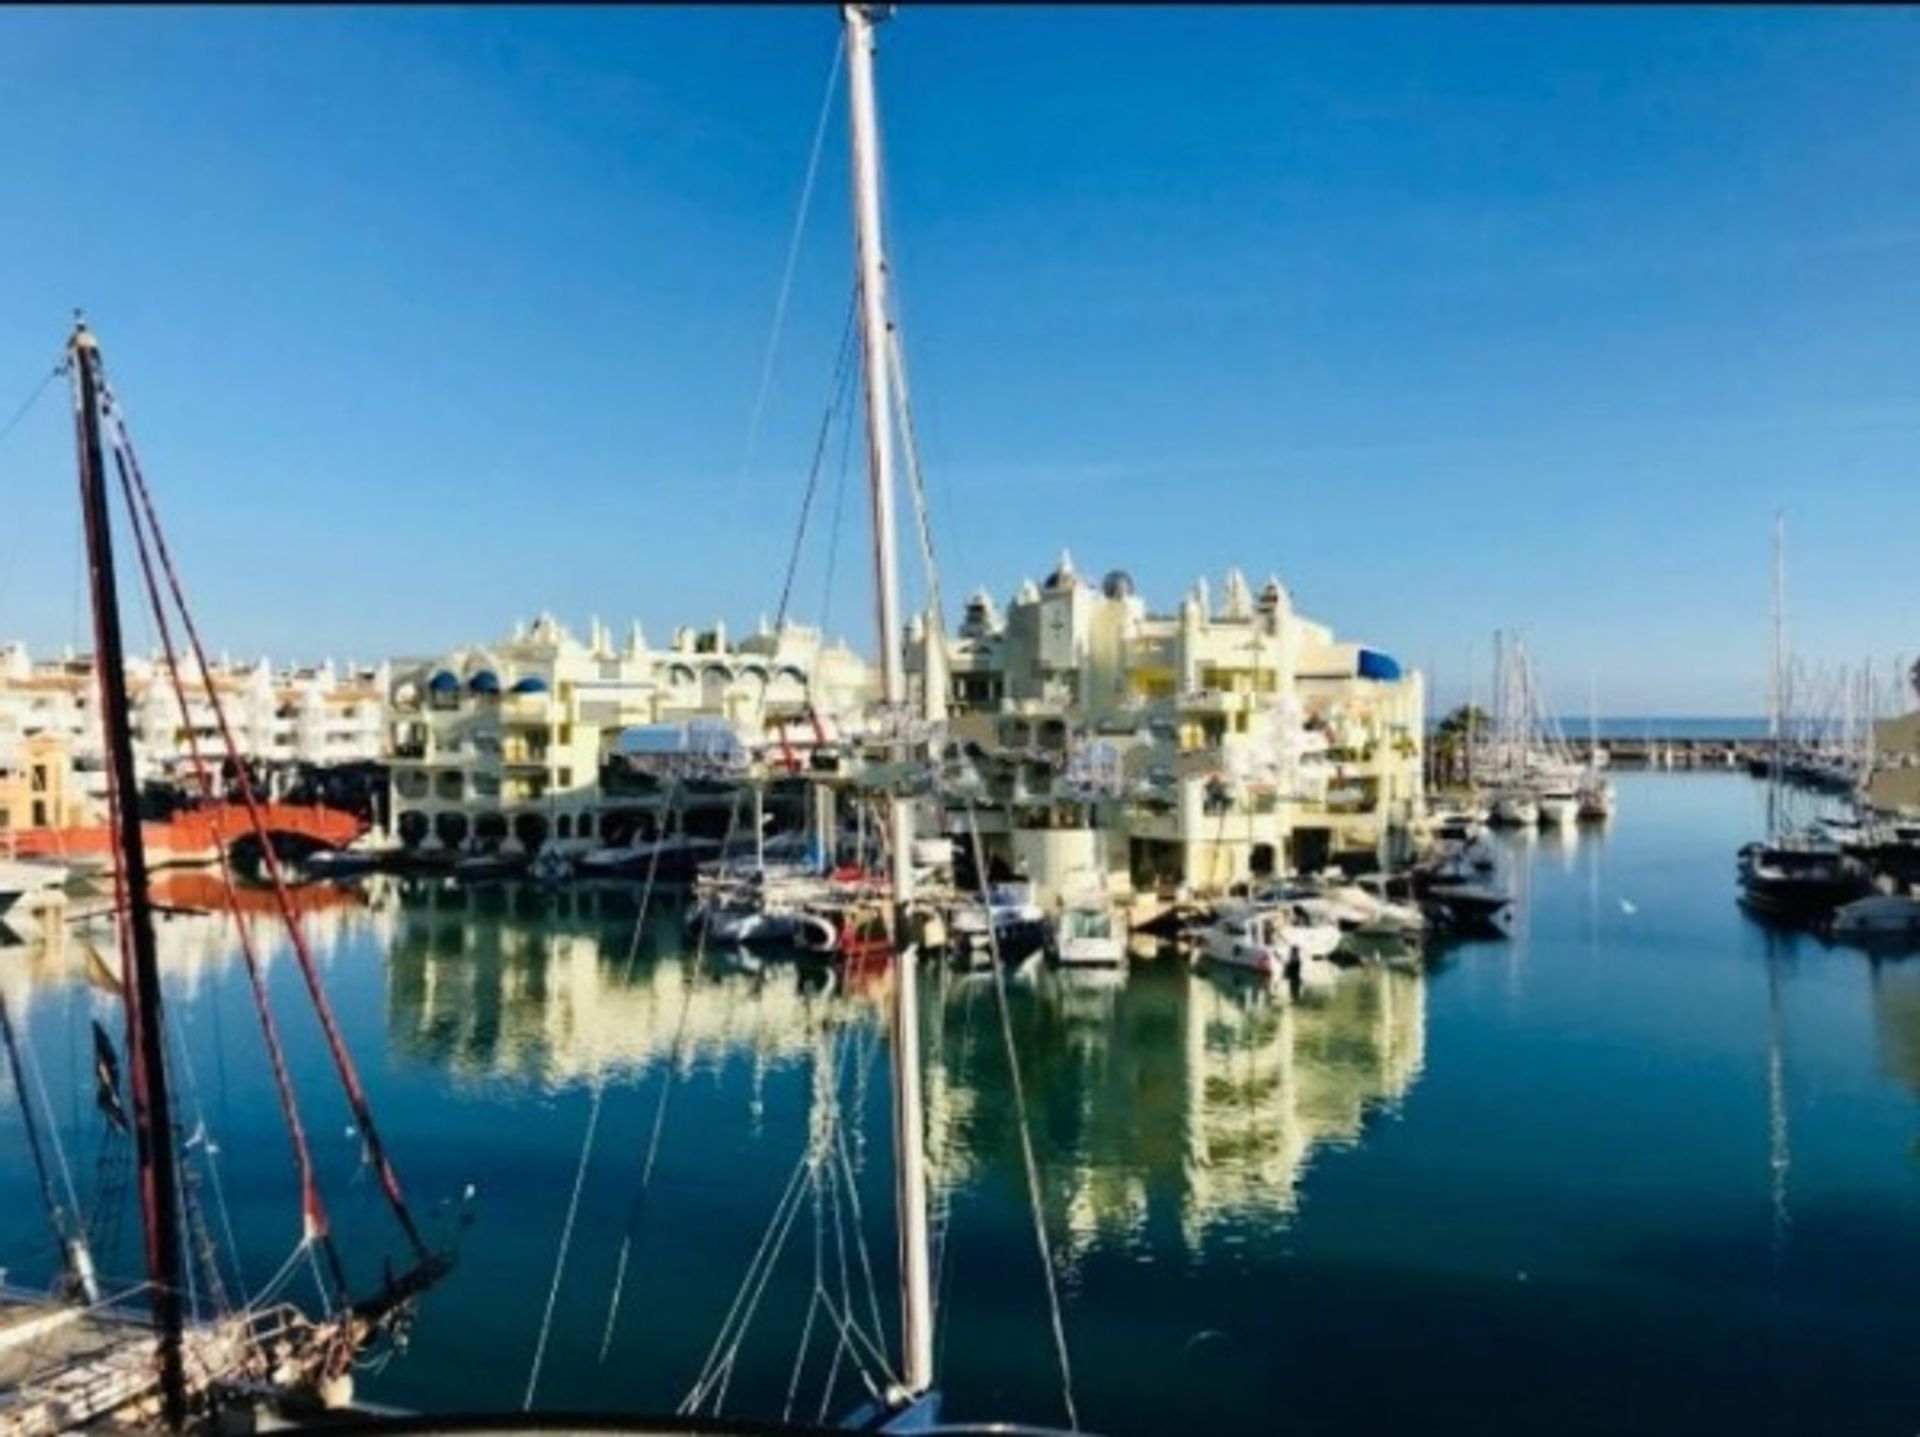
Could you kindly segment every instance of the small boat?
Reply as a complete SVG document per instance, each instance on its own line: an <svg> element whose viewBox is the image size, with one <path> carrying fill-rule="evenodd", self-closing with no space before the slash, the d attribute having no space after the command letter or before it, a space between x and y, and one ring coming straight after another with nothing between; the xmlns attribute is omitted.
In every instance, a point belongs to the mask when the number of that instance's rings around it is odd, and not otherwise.
<svg viewBox="0 0 1920 1437"><path fill-rule="evenodd" d="M883 958L894 951L884 896L823 897L802 907L795 913L792 941L803 952L844 962L862 962Z"/></svg>
<svg viewBox="0 0 1920 1437"><path fill-rule="evenodd" d="M452 871L456 879L465 882L492 881L519 873L526 869L527 861L524 854L507 852L499 848L469 852L455 860Z"/></svg>
<svg viewBox="0 0 1920 1437"><path fill-rule="evenodd" d="M1127 957L1125 926L1117 906L1104 890L1087 890L1071 894L1063 900L1050 945L1054 961L1063 968L1114 968L1124 966Z"/></svg>
<svg viewBox="0 0 1920 1437"><path fill-rule="evenodd" d="M994 961L996 948L999 962L1009 968L1045 948L1050 937L1046 912L1034 901L1032 884L1024 879L992 884L985 899L960 904L953 910L947 926L949 951L964 967L987 967Z"/></svg>
<svg viewBox="0 0 1920 1437"><path fill-rule="evenodd" d="M35 860L0 860L0 915L19 905L30 907L43 897L63 889L70 878L69 870L60 864Z"/></svg>
<svg viewBox="0 0 1920 1437"><path fill-rule="evenodd" d="M1580 800L1577 788L1571 785L1555 785L1540 789L1535 798L1538 822L1546 827L1567 827L1575 822L1579 814Z"/></svg>
<svg viewBox="0 0 1920 1437"><path fill-rule="evenodd" d="M1338 926L1315 921L1297 905L1259 906L1244 901L1223 905L1214 921L1200 930L1201 954L1207 961L1299 987L1326 987L1337 981L1337 969L1330 959L1342 940Z"/></svg>
<svg viewBox="0 0 1920 1437"><path fill-rule="evenodd" d="M1831 932L1837 939L1920 939L1920 897L1881 894L1858 899L1840 906L1834 913Z"/></svg>
<svg viewBox="0 0 1920 1437"><path fill-rule="evenodd" d="M1592 772L1581 784L1578 793L1578 820L1585 822L1604 821L1612 817L1617 807L1617 793L1612 781Z"/></svg>
<svg viewBox="0 0 1920 1437"><path fill-rule="evenodd" d="M574 877L575 867L573 861L555 847L549 845L542 848L528 866L528 876L539 882L549 884L563 883Z"/></svg>
<svg viewBox="0 0 1920 1437"><path fill-rule="evenodd" d="M1868 895L1870 880L1866 867L1820 838L1802 834L1771 843L1751 843L1739 850L1738 865L1742 902L1757 913L1790 921L1824 921L1840 907Z"/></svg>
<svg viewBox="0 0 1920 1437"><path fill-rule="evenodd" d="M1489 811L1489 823L1503 827L1534 827L1540 822L1540 809L1532 793L1525 790L1514 789L1501 792L1494 797Z"/></svg>
<svg viewBox="0 0 1920 1437"><path fill-rule="evenodd" d="M637 839L625 845L603 846L589 851L580 858L577 865L580 871L598 876L645 877L652 873L664 881L684 881L693 877L701 861L719 853L722 846L719 841L676 832L661 839L647 840Z"/></svg>
<svg viewBox="0 0 1920 1437"><path fill-rule="evenodd" d="M1513 894L1484 877L1479 869L1455 856L1415 875L1428 913L1435 926L1452 932L1479 933L1503 936L1510 934L1515 911Z"/></svg>

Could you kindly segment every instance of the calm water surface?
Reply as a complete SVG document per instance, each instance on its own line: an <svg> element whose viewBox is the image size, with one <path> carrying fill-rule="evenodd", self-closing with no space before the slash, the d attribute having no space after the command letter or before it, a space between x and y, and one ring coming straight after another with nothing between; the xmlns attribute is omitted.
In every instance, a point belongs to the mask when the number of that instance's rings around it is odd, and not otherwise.
<svg viewBox="0 0 1920 1437"><path fill-rule="evenodd" d="M1920 962L1878 962L1807 938L1772 939L1733 905L1733 848L1759 827L1761 790L1736 775L1626 775L1612 832L1510 842L1526 916L1515 940L1454 947L1426 978L1354 971L1327 1003L1287 1007L1164 960L1137 965L1122 987L1044 979L1010 993L1082 1423L1105 1432L1751 1432L1912 1433L1920 1422L1920 1104ZM400 893L387 887L314 916L327 979L415 1203L424 1212L476 1189L458 1271L427 1303L409 1352L360 1380L365 1397L413 1407L517 1407L524 1395L596 1091L600 1106L536 1400L543 1406L672 1409L696 1379L781 1197L837 1091L843 1138L827 1168L844 1176L815 1206L805 1188L725 1390L728 1413L815 1417L828 1373L822 1316L798 1384L791 1375L816 1273L872 1328L851 1194L859 1195L883 1321L892 1324L884 979L850 992L817 992L790 968L703 970L691 991L670 913L631 951L632 897ZM1060 1420L1061 1395L999 1015L990 986L929 976L930 1127L943 1184L940 1364L952 1415ZM209 1224L236 1235L250 1290L278 1269L299 1234L287 1149L226 920L179 918L165 924L171 1004L192 1072L181 1102L217 1143L224 1221L209 1185ZM0 950L0 984L28 1032L84 1200L102 1141L87 1095L86 1018L116 1019L72 940ZM352 1268L368 1284L396 1243L283 952L270 965L328 1195ZM0 1106L0 1257L18 1281L44 1281L51 1259L11 1092ZM600 1353L623 1234L631 1250L613 1341ZM856 1392L846 1364L829 1409L843 1411ZM138 1261L130 1224L113 1266ZM634 1200L656 1129L651 1180Z"/></svg>

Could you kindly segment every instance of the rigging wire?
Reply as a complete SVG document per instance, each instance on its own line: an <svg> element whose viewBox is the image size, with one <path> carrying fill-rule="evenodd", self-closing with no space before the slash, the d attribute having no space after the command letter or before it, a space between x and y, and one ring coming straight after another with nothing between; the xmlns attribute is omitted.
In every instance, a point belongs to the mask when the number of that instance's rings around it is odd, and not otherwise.
<svg viewBox="0 0 1920 1437"><path fill-rule="evenodd" d="M62 359L47 373L0 427L0 442L4 442L43 396L47 389L57 380L64 377L67 371L66 361Z"/></svg>
<svg viewBox="0 0 1920 1437"><path fill-rule="evenodd" d="M849 303L847 317L843 328L833 382L815 443L802 504L781 590L775 627L776 635L784 628L793 586L833 422L841 413L851 394L852 362L858 303L857 284Z"/></svg>
<svg viewBox="0 0 1920 1437"><path fill-rule="evenodd" d="M821 631L824 639L830 623L837 558L845 499L851 467L852 438L856 427L850 421L843 426L839 465L823 585L821 608Z"/></svg>
<svg viewBox="0 0 1920 1437"><path fill-rule="evenodd" d="M271 841L245 764L238 761L238 749L216 689L208 660L161 526L120 405L102 372L99 381L103 412L111 423L117 465L124 459L123 477L138 497L140 510L152 537L155 554L180 617L226 751L234 760L238 786L253 832L259 842L280 915L344 1091L385 1196L416 1257L424 1265L434 1262L409 1208L385 1148L351 1053L347 1048L290 897L276 851Z"/></svg>
<svg viewBox="0 0 1920 1437"><path fill-rule="evenodd" d="M317 1181L296 1096L267 991L263 968L250 924L238 901L231 857L218 824L213 835L219 871L272 1070L277 1095L293 1151L300 1188L303 1239L321 1244L333 1281L343 1301L348 1298L347 1285ZM114 461L127 509L148 601L157 624L167 676L187 737L190 766L203 801L211 804L216 798L215 785L192 718L171 624L157 578L153 552L160 544L156 527L150 546L151 509L144 518L135 496L136 471L131 452L119 443L118 408L108 391L107 408L116 421ZM245 767L227 729L214 683L202 664L202 681L226 743L226 758L242 774ZM256 834L266 852L272 847L256 822Z"/></svg>
<svg viewBox="0 0 1920 1437"><path fill-rule="evenodd" d="M1042 1180L1033 1143L1030 1121L1006 991L1005 974L997 933L991 920L989 906L988 938L993 970L993 984L1010 1078L1028 1190L1029 1208L1046 1287L1052 1332L1061 1379L1063 1400L1070 1430L1080 1431L1063 1311L1044 1213ZM982 904L991 904L985 857L977 821L977 811L970 797L967 806L970 839Z"/></svg>
<svg viewBox="0 0 1920 1437"><path fill-rule="evenodd" d="M806 172L788 244L755 401L751 411L745 452L735 479L730 509L737 519L743 489L750 475L772 380L806 222L809 215L845 49L843 36L836 44L810 150Z"/></svg>
<svg viewBox="0 0 1920 1437"><path fill-rule="evenodd" d="M634 1240L656 1166L669 1100L682 1059L694 990L703 967L707 940L707 925L703 924L696 938L693 961L682 983L682 1000L668 1057L661 1071L660 1086L648 1144L623 1231L598 1360L603 1363L610 1351L623 1297L624 1284ZM740 796L736 790L721 851L723 861L735 838L740 812ZM630 983L637 957L640 934L637 925L622 980ZM657 871L659 850L653 854L653 871ZM652 887L653 875L650 871L648 889ZM642 919L646 911L643 897Z"/></svg>

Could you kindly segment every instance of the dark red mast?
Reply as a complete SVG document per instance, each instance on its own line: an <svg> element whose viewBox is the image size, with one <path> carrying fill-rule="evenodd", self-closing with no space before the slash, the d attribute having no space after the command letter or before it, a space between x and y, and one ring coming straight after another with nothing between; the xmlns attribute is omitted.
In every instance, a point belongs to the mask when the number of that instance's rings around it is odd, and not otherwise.
<svg viewBox="0 0 1920 1437"><path fill-rule="evenodd" d="M103 730L105 734L123 919L121 937L126 1023L142 1217L166 1423L176 1430L185 1424L187 1399L182 1350L182 1261L178 1182L150 886L140 819L99 417L100 383L98 346L82 320L77 322L68 348L74 395L80 493L85 530Z"/></svg>

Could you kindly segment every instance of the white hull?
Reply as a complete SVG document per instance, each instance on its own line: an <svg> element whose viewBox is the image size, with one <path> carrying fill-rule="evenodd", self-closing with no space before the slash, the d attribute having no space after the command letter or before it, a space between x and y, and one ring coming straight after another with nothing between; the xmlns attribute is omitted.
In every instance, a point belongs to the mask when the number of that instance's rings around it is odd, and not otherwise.
<svg viewBox="0 0 1920 1437"><path fill-rule="evenodd" d="M1543 795L1537 800L1538 820L1543 827L1564 827L1575 823L1579 810L1579 801L1574 795Z"/></svg>
<svg viewBox="0 0 1920 1437"><path fill-rule="evenodd" d="M1503 826L1526 827L1537 826L1540 816L1539 806L1530 795L1504 795L1495 799L1490 812L1490 822Z"/></svg>

